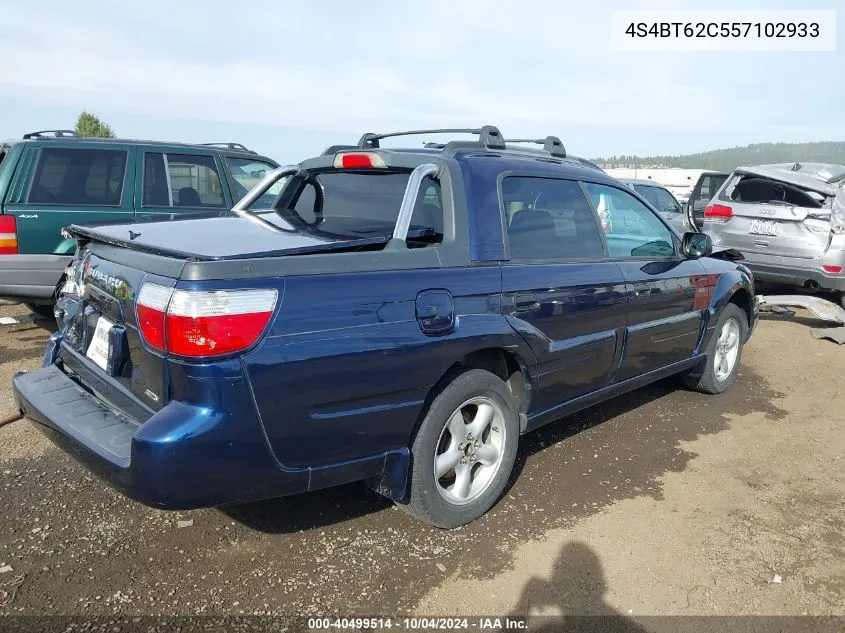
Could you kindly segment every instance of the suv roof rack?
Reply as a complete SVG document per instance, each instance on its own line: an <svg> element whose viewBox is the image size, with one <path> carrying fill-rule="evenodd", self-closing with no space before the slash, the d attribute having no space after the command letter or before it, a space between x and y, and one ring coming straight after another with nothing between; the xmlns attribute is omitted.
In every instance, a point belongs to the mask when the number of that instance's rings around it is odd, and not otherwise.
<svg viewBox="0 0 845 633"><path fill-rule="evenodd" d="M373 133L364 133L358 143L356 148L367 149L380 148L379 141L384 138L413 135L455 133L478 135L478 143L488 149L506 149L504 140L498 128L492 125L485 125L480 128L457 128L425 129L377 134Z"/></svg>
<svg viewBox="0 0 845 633"><path fill-rule="evenodd" d="M558 137L550 135L543 139L508 139L506 143L529 143L543 145L543 150L547 152L554 157L563 158L567 157L566 151L561 141Z"/></svg>
<svg viewBox="0 0 845 633"><path fill-rule="evenodd" d="M340 151L347 150L358 149L358 145L352 145L338 144L336 145L332 145L326 148L322 153L323 156L334 154Z"/></svg>
<svg viewBox="0 0 845 633"><path fill-rule="evenodd" d="M46 130L38 131L26 134L23 137L24 140L48 138L77 137L81 136L74 131L66 129L58 129L56 130Z"/></svg>
<svg viewBox="0 0 845 633"><path fill-rule="evenodd" d="M249 153L256 154L257 152L249 149L245 146L243 144L230 142L213 142L211 143L202 143L203 146L219 147L231 150L243 151Z"/></svg>

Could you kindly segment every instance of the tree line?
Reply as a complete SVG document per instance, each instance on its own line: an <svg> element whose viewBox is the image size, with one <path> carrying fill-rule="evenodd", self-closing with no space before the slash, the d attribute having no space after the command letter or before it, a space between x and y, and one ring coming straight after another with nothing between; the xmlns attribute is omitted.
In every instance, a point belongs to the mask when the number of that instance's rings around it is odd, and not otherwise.
<svg viewBox="0 0 845 633"><path fill-rule="evenodd" d="M719 171L730 171L739 166L747 166L776 163L805 162L815 162L845 164L845 142L830 141L826 142L783 143L758 143L745 146L714 150L686 155L663 155L649 156L623 155L591 159L596 163L605 168L620 167L670 167L692 169L705 169Z"/></svg>

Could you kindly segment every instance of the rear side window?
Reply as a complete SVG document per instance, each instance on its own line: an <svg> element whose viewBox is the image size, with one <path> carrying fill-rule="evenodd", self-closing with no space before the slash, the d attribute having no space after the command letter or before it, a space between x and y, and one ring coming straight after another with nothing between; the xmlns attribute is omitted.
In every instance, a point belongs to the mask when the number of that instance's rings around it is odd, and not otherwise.
<svg viewBox="0 0 845 633"><path fill-rule="evenodd" d="M270 172L276 168L271 164L256 160L229 157L225 159L235 183L236 190L234 196L238 201L242 198ZM250 206L251 210L271 209L286 180L281 179Z"/></svg>
<svg viewBox="0 0 845 633"><path fill-rule="evenodd" d="M596 217L590 208L579 184L573 181L557 179L512 176L504 178L502 184L502 196L506 213L510 254L511 261L527 261L573 259L599 259L604 257L604 249Z"/></svg>
<svg viewBox="0 0 845 633"><path fill-rule="evenodd" d="M331 172L314 174L302 185L288 208L278 209L279 213L298 228L340 238L368 237L392 234L409 179L409 172ZM408 234L409 240L432 243L443 241L443 214L440 182L427 177L420 185Z"/></svg>
<svg viewBox="0 0 845 633"><path fill-rule="evenodd" d="M37 204L93 206L120 206L126 170L127 153L122 150L54 148L42 148L40 154L29 196L28 202Z"/></svg>
<svg viewBox="0 0 845 633"><path fill-rule="evenodd" d="M699 195L700 198L708 200L714 196L728 177L724 175L707 175L702 180Z"/></svg>
<svg viewBox="0 0 845 633"><path fill-rule="evenodd" d="M147 152L144 159L143 205L161 207L218 208L224 207L224 199L220 177L213 157L204 155L151 153Z"/></svg>

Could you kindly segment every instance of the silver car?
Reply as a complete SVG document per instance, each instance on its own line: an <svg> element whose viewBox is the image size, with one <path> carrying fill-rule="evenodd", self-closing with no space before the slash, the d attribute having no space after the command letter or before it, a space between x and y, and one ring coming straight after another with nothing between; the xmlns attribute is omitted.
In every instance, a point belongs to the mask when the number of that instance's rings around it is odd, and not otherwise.
<svg viewBox="0 0 845 633"><path fill-rule="evenodd" d="M727 179L706 207L702 230L711 235L714 246L730 247L740 251L747 259L743 263L751 269L756 279L836 292L840 303L845 304L845 198L845 166L816 163L792 163L737 168Z"/></svg>
<svg viewBox="0 0 845 633"><path fill-rule="evenodd" d="M651 180L633 179L618 179L624 184L635 191L648 201L662 216L669 223L681 234L692 230L689 226L682 206L667 188Z"/></svg>

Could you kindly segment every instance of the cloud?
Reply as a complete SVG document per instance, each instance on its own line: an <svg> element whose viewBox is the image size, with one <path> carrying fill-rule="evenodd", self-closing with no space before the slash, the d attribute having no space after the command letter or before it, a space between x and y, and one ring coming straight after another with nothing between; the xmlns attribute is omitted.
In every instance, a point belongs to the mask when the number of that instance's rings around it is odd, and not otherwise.
<svg viewBox="0 0 845 633"><path fill-rule="evenodd" d="M814 57L823 63L811 65L778 55L623 54L610 51L610 4L599 2L585 6L556 1L432 0L424 4L400 1L288 3L254 1L247 4L149 0L142 10L122 3L86 2L84 12L79 6L50 0L36 6L7 2L0 30L0 58L17 60L0 74L0 91L33 103L102 109L159 117L340 131L495 123L508 135L580 134L577 130L640 130L642 134L689 135L691 126L710 126L725 134L748 135L751 130L801 129L811 133L842 129L818 95L842 101L843 89L829 79L830 69L843 69L841 55ZM801 67L801 78L779 75L779 67ZM808 87L796 92L796 80Z"/></svg>

